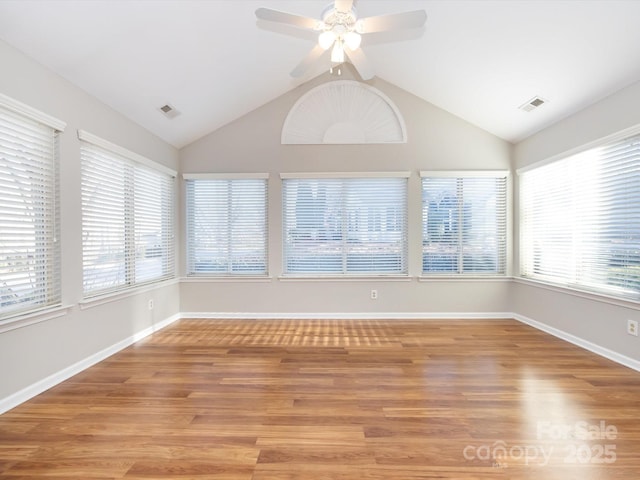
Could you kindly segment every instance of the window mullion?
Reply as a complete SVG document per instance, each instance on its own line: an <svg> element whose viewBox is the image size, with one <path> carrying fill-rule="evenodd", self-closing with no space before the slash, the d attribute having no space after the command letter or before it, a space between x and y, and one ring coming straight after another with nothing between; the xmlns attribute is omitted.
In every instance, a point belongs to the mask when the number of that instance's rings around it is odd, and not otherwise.
<svg viewBox="0 0 640 480"><path fill-rule="evenodd" d="M458 265L458 273L464 273L464 219L464 180L460 177L457 181L456 189L457 205L457 214L458 216L457 221Z"/></svg>
<svg viewBox="0 0 640 480"><path fill-rule="evenodd" d="M170 276L173 272L173 266L175 261L174 242L175 239L172 219L174 218L173 197L173 189L174 179L170 178L163 185L161 203L161 219L162 217L161 234L162 266L162 276Z"/></svg>
<svg viewBox="0 0 640 480"><path fill-rule="evenodd" d="M125 184L125 209L124 213L125 225L125 284L130 285L135 284L136 278L135 272L136 268L135 249L135 236L136 232L135 224L136 220L135 203L135 193L134 170L133 166L127 165L125 169L125 174L124 178Z"/></svg>
<svg viewBox="0 0 640 480"><path fill-rule="evenodd" d="M227 273L233 272L233 240L232 236L233 232L233 205L234 197L233 193L234 185L234 181L232 180L226 185L226 213L227 217L226 228L226 242L227 264Z"/></svg>
<svg viewBox="0 0 640 480"><path fill-rule="evenodd" d="M350 222L352 221L351 216L352 213L349 209L347 199L350 192L348 186L344 182L340 185L342 226L341 239L341 263L342 273L344 274L348 273L348 239L350 234L349 229ZM357 219L353 219L357 224Z"/></svg>

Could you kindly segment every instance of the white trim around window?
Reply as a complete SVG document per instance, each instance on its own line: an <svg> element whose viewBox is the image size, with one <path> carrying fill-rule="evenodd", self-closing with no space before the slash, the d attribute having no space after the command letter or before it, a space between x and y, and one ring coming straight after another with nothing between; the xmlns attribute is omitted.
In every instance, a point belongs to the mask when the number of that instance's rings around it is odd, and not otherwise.
<svg viewBox="0 0 640 480"><path fill-rule="evenodd" d="M182 176L184 180L222 180L245 179L269 179L269 173L200 173L183 173Z"/></svg>
<svg viewBox="0 0 640 480"><path fill-rule="evenodd" d="M4 95L0 95L0 217L2 221L2 233L0 240L0 324L7 325L38 312L60 306L61 301L60 258L59 166L58 135L67 124Z"/></svg>
<svg viewBox="0 0 640 480"><path fill-rule="evenodd" d="M83 252L83 290L85 299L119 294L148 284L154 284L175 278L175 227L176 171L87 132L79 130L77 135L81 141L82 232Z"/></svg>
<svg viewBox="0 0 640 480"><path fill-rule="evenodd" d="M422 279L439 278L443 276L458 277L506 277L508 252L509 170L462 170L460 171L421 171L422 185Z"/></svg>
<svg viewBox="0 0 640 480"><path fill-rule="evenodd" d="M411 176L411 172L407 171L392 171L388 172L312 172L290 173L280 173L280 179L322 179L359 178L408 178Z"/></svg>
<svg viewBox="0 0 640 480"><path fill-rule="evenodd" d="M520 217L520 276L531 280L636 302L640 302L640 126L609 137L589 148L576 149L576 153L528 168L519 170Z"/></svg>
<svg viewBox="0 0 640 480"><path fill-rule="evenodd" d="M350 279L408 277L408 180L411 172L327 172L323 173L283 173L282 199L283 217L283 273L281 278L329 279L334 280L338 277Z"/></svg>
<svg viewBox="0 0 640 480"><path fill-rule="evenodd" d="M252 280L268 278L268 183L269 175L265 173L186 173L182 175L185 181L186 243L186 270L187 278L217 280L223 279Z"/></svg>
<svg viewBox="0 0 640 480"><path fill-rule="evenodd" d="M510 173L508 170L458 170L460 171L452 170L425 170L420 172L420 177L447 177L470 178L486 178L509 177Z"/></svg>
<svg viewBox="0 0 640 480"><path fill-rule="evenodd" d="M640 124L633 126L595 140L544 159L540 160L519 168L515 171L518 176L530 170L538 168L543 166L581 153L586 151L603 145L607 143L613 143L640 134Z"/></svg>
<svg viewBox="0 0 640 480"><path fill-rule="evenodd" d="M50 127L58 132L63 132L66 127L66 122L65 122L12 98L0 93L0 106L38 122Z"/></svg>
<svg viewBox="0 0 640 480"><path fill-rule="evenodd" d="M172 177L176 177L178 172L166 166L125 148L84 130L79 129L77 132L79 140L95 145L134 162L151 168L155 170L166 174Z"/></svg>

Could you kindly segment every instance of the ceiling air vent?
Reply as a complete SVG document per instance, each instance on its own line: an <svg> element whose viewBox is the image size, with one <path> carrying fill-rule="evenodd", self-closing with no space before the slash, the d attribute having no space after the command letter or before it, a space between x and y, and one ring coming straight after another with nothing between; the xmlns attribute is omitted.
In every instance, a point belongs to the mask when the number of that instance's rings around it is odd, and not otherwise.
<svg viewBox="0 0 640 480"><path fill-rule="evenodd" d="M525 103L518 108L527 112L531 112L545 103L546 103L546 100L545 100L540 97L536 96Z"/></svg>
<svg viewBox="0 0 640 480"><path fill-rule="evenodd" d="M168 104L165 104L159 109L166 117L172 119L179 115L181 113L177 110L172 106Z"/></svg>

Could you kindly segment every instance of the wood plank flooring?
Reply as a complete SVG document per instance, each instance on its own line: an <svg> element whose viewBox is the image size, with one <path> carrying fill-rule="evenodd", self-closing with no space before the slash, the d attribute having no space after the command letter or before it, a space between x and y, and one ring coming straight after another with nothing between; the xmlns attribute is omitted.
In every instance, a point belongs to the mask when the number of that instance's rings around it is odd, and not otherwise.
<svg viewBox="0 0 640 480"><path fill-rule="evenodd" d="M292 321L182 320L27 402L0 417L0 480L46 478L85 479L353 480L482 479L640 479L640 374L517 322L508 320L482 321L342 321L330 320Z"/></svg>

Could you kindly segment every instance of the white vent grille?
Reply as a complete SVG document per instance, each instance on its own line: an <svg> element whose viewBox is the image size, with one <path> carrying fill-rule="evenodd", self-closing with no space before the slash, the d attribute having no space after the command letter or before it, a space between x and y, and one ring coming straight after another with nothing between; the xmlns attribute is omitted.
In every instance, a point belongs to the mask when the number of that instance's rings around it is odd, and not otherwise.
<svg viewBox="0 0 640 480"><path fill-rule="evenodd" d="M174 108L174 107L169 104L162 105L159 109L166 117L171 119L174 118L180 114L180 112Z"/></svg>
<svg viewBox="0 0 640 480"><path fill-rule="evenodd" d="M547 101L542 98L538 96L536 96L531 99L519 107L519 109L524 110L522 111L530 112L536 109L546 103Z"/></svg>

